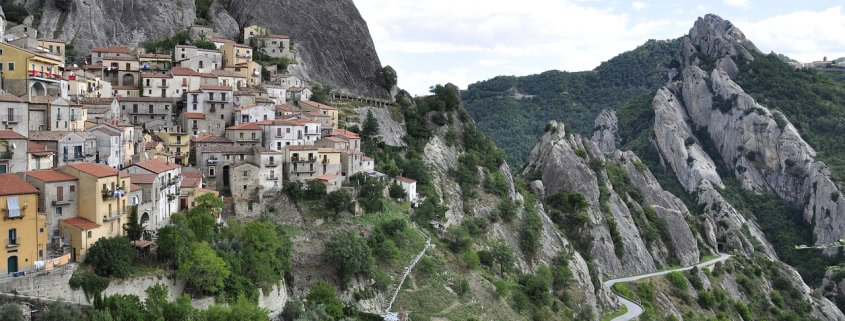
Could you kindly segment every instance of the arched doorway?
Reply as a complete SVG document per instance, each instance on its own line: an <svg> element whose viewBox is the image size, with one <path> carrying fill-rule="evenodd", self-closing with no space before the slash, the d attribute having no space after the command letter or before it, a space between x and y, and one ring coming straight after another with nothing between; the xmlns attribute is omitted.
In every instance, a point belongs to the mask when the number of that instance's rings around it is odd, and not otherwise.
<svg viewBox="0 0 845 321"><path fill-rule="evenodd" d="M223 167L223 186L224 188L229 187L230 183L230 179L229 175L230 171L230 167L227 165Z"/></svg>
<svg viewBox="0 0 845 321"><path fill-rule="evenodd" d="M122 76L122 86L134 86L135 84L135 79L134 75L130 74L131 73L127 73Z"/></svg>
<svg viewBox="0 0 845 321"><path fill-rule="evenodd" d="M16 256L11 256L7 258L7 273L13 273L18 272L18 257Z"/></svg>
<svg viewBox="0 0 845 321"><path fill-rule="evenodd" d="M31 87L30 90L30 95L33 96L45 96L47 95L47 91L43 84L39 82L34 82Z"/></svg>

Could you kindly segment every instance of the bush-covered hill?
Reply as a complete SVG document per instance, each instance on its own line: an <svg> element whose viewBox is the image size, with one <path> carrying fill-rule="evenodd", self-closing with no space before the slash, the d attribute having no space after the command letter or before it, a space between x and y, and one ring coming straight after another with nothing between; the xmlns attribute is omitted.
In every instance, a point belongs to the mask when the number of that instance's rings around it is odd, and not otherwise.
<svg viewBox="0 0 845 321"><path fill-rule="evenodd" d="M581 134L591 134L595 117L603 109L617 109L625 102L633 97L650 93L665 83L667 66L678 51L679 41L675 39L663 41L651 40L636 49L621 54L603 63L593 71L576 72L552 71L522 77L502 76L470 85L462 95L467 110L483 132L488 135L506 152L508 162L517 169L526 159L537 138L541 136L544 124L550 120L562 120Z"/></svg>

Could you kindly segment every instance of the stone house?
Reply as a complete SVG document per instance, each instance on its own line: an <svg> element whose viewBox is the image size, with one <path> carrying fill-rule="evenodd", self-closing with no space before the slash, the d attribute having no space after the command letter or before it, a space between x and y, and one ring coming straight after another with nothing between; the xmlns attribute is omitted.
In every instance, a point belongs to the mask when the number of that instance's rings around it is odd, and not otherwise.
<svg viewBox="0 0 845 321"><path fill-rule="evenodd" d="M125 154L123 150L124 146L122 139L122 132L118 129L103 124L89 128L87 131L97 139L97 151L96 162L108 165L109 167L116 168L122 168L124 164L124 156Z"/></svg>
<svg viewBox="0 0 845 321"><path fill-rule="evenodd" d="M333 192L339 190L342 186L343 177L335 173L330 173L306 180L309 182L315 181L319 181L323 183L326 187L327 192Z"/></svg>
<svg viewBox="0 0 845 321"><path fill-rule="evenodd" d="M266 91L268 95L268 99L272 100L275 105L280 105L286 103L287 93L286 88L282 87L283 86L266 84L264 86Z"/></svg>
<svg viewBox="0 0 845 321"><path fill-rule="evenodd" d="M244 123L226 128L225 137L239 146L262 146L262 129L259 124L252 122L254 123Z"/></svg>
<svg viewBox="0 0 845 321"><path fill-rule="evenodd" d="M26 171L28 166L27 159L28 142L26 137L12 130L0 130L0 174L5 173L13 173Z"/></svg>
<svg viewBox="0 0 845 321"><path fill-rule="evenodd" d="M123 55L119 56L103 56L102 65L104 66L103 79L114 86L135 87L139 86L140 73L139 62L138 58L132 55Z"/></svg>
<svg viewBox="0 0 845 321"><path fill-rule="evenodd" d="M170 55L160 54L138 54L139 66L140 72L149 73L154 73L167 74L172 67L172 60Z"/></svg>
<svg viewBox="0 0 845 321"><path fill-rule="evenodd" d="M292 87L287 89L287 100L295 102L302 101L308 101L312 97L313 93L309 88L301 87Z"/></svg>
<svg viewBox="0 0 845 321"><path fill-rule="evenodd" d="M243 77L243 76L232 71L220 70L214 70L210 72L218 77L218 85L231 87L233 91L239 90L240 88L244 88L248 82L247 78Z"/></svg>
<svg viewBox="0 0 845 321"><path fill-rule="evenodd" d="M29 118L28 105L27 103L12 95L4 94L0 94L0 123L2 123L2 129L11 130L23 136L28 136L29 124Z"/></svg>
<svg viewBox="0 0 845 321"><path fill-rule="evenodd" d="M39 191L37 207L39 213L44 213L47 219L47 234L52 248L60 248L61 235L59 233L59 224L62 219L76 217L78 204L77 205L78 195L76 190L79 180L75 177L57 170L48 169L42 170L23 172L18 174Z"/></svg>
<svg viewBox="0 0 845 321"><path fill-rule="evenodd" d="M116 169L100 164L82 162L74 163L59 167L59 171L78 178L77 195L77 217L61 219L60 230L63 240L63 244L69 244L71 255L71 260L77 262L84 262L88 248L101 238L126 235L122 227L127 221L127 217L130 210L128 200L129 177L119 173Z"/></svg>
<svg viewBox="0 0 845 321"><path fill-rule="evenodd" d="M361 140L359 134L353 132L346 129L335 129L331 131L331 137L335 137L343 140L348 143L346 148L351 150L360 151L361 149Z"/></svg>
<svg viewBox="0 0 845 321"><path fill-rule="evenodd" d="M239 108L235 110L235 114L234 121L235 125L260 121L275 120L275 112L273 107L268 107L260 105L252 105Z"/></svg>
<svg viewBox="0 0 845 321"><path fill-rule="evenodd" d="M149 131L158 129L162 127L169 127L174 125L175 118L174 111L177 99L173 98L149 97L119 97L118 101L120 105L120 112L131 124L140 126Z"/></svg>
<svg viewBox="0 0 845 321"><path fill-rule="evenodd" d="M0 273L5 275L21 271L30 271L36 262L47 258L47 221L45 216L37 214L38 190L21 178L14 174L0 174L0 186L4 186L0 191L0 212L5 213L2 225L3 230L0 234L0 242L5 245L5 249L0 256Z"/></svg>
<svg viewBox="0 0 845 321"><path fill-rule="evenodd" d="M349 143L345 140L335 136L327 136L317 140L314 145L318 147L330 148L338 150L349 150Z"/></svg>
<svg viewBox="0 0 845 321"><path fill-rule="evenodd" d="M112 97L141 97L141 91L139 87L135 86L123 86L113 85L112 88Z"/></svg>
<svg viewBox="0 0 845 321"><path fill-rule="evenodd" d="M299 101L299 105L304 112L312 112L324 115L328 115L330 117L329 126L323 126L323 130L331 129L333 130L338 128L339 118L339 112L338 108L320 103L311 101Z"/></svg>
<svg viewBox="0 0 845 321"><path fill-rule="evenodd" d="M203 144L195 147L196 155L196 164L202 171L207 179L205 182L210 189L221 191L230 186L230 173L234 166L238 165L244 162L252 162L254 159L254 152L253 147L245 146L239 146L231 144L219 143L213 144Z"/></svg>
<svg viewBox="0 0 845 321"><path fill-rule="evenodd" d="M374 159L363 155L362 160L362 169L361 167L362 172L367 173L375 171L375 166Z"/></svg>
<svg viewBox="0 0 845 321"><path fill-rule="evenodd" d="M341 176L345 178L355 174L363 171L363 153L352 149L345 150L341 150Z"/></svg>
<svg viewBox="0 0 845 321"><path fill-rule="evenodd" d="M258 36L260 36L268 34L268 33L267 29L261 26L255 25L249 25L251 26L244 27L243 34L242 38L245 43L250 43L252 38Z"/></svg>
<svg viewBox="0 0 845 321"><path fill-rule="evenodd" d="M188 68L201 73L208 73L223 68L223 54L218 50L213 50L198 48L194 46L184 45L178 45L175 47L173 60L177 63L179 67Z"/></svg>
<svg viewBox="0 0 845 321"><path fill-rule="evenodd" d="M298 77L294 75L290 74L284 74L279 77L280 79L280 86L287 89L289 88L296 87L304 87L305 83Z"/></svg>
<svg viewBox="0 0 845 321"><path fill-rule="evenodd" d="M97 152L97 142L95 137L85 132L51 131L31 131L29 139L31 141L57 151L57 154L54 162L56 166L62 166L69 163L76 162L94 162Z"/></svg>
<svg viewBox="0 0 845 321"><path fill-rule="evenodd" d="M200 154L204 146L221 144L226 145L233 145L233 142L223 137L210 134L205 134L191 139L191 153L190 164L194 167L200 168L200 172L205 173L200 166L201 165L198 161L198 156L196 156Z"/></svg>
<svg viewBox="0 0 845 321"><path fill-rule="evenodd" d="M288 36L284 35L264 34L266 35L257 35L249 39L252 45L260 50L266 55L273 58L293 58L294 56L290 49L290 39Z"/></svg>
<svg viewBox="0 0 845 321"><path fill-rule="evenodd" d="M292 105L286 104L281 104L276 106L276 112L277 118L281 117L282 116L287 116L298 115L302 112L300 108Z"/></svg>
<svg viewBox="0 0 845 321"><path fill-rule="evenodd" d="M56 150L31 141L28 142L27 159L27 170L29 171L53 168L55 164Z"/></svg>
<svg viewBox="0 0 845 321"><path fill-rule="evenodd" d="M182 173L183 177L180 188L179 212L187 213L196 206L196 198L209 193L219 197L219 192L203 188L203 174L199 170L192 168L184 168Z"/></svg>
<svg viewBox="0 0 845 321"><path fill-rule="evenodd" d="M179 191L179 187L183 178L181 174L182 168L180 165L160 160L148 160L132 164L123 170L131 175L133 183L142 187L145 191L144 198L152 201L152 211L150 219L150 225L152 229L157 229L166 225L169 221L170 217L173 213L178 212ZM149 193L145 192L149 189Z"/></svg>
<svg viewBox="0 0 845 321"><path fill-rule="evenodd" d="M172 75L168 74L152 73L141 73L141 90L144 96L149 97L176 98L182 98L177 85L176 87Z"/></svg>
<svg viewBox="0 0 845 321"><path fill-rule="evenodd" d="M98 48L91 48L90 60L91 64L102 64L104 59L106 56L123 57L128 57L132 55L128 47L120 46L108 46L110 47Z"/></svg>
<svg viewBox="0 0 845 321"><path fill-rule="evenodd" d="M115 119L120 119L120 105L117 99L110 97L106 98L92 97L80 97L74 103L80 104L82 109L86 115L86 120L97 122L98 120Z"/></svg>

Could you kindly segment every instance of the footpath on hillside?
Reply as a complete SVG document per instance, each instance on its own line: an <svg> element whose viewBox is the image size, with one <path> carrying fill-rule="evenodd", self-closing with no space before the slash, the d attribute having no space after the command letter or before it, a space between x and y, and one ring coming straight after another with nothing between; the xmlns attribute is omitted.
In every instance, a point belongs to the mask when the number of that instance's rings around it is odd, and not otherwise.
<svg viewBox="0 0 845 321"><path fill-rule="evenodd" d="M643 312L643 307L639 304L629 299L624 297L612 289L613 284L632 282L640 280L665 275L674 272L691 270L693 267L704 268L726 260L732 256L721 252L719 257L699 264L686 267L662 271L622 278L608 280L603 283L603 286L610 290L616 295L619 300L627 309L625 313L612 319L611 321L626 321L633 320L640 316Z"/></svg>

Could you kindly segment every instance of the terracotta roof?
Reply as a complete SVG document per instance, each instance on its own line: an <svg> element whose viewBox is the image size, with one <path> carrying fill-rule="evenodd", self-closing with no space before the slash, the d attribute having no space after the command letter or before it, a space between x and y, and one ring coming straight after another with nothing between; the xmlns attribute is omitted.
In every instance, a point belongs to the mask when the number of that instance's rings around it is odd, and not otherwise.
<svg viewBox="0 0 845 321"><path fill-rule="evenodd" d="M208 78L217 78L217 75L213 73L199 73L200 78L201 77ZM231 87L225 86L222 87L228 87L231 91Z"/></svg>
<svg viewBox="0 0 845 321"><path fill-rule="evenodd" d="M336 109L338 108L327 105L312 101L302 101L299 103L305 104L311 106L315 108L327 110L338 110Z"/></svg>
<svg viewBox="0 0 845 321"><path fill-rule="evenodd" d="M112 86L112 89L115 90L139 90L139 88L135 86ZM137 97L135 98L139 98L141 97Z"/></svg>
<svg viewBox="0 0 845 321"><path fill-rule="evenodd" d="M89 97L81 97L77 99L77 102L84 105L111 105L111 103L116 99L114 98L109 98Z"/></svg>
<svg viewBox="0 0 845 321"><path fill-rule="evenodd" d="M410 184L416 183L416 181L412 179L400 176L396 176L396 179L403 182Z"/></svg>
<svg viewBox="0 0 845 321"><path fill-rule="evenodd" d="M276 109L283 111L290 111L295 112L300 111L300 108L287 104L282 104L280 105L276 105Z"/></svg>
<svg viewBox="0 0 845 321"><path fill-rule="evenodd" d="M105 67L101 64L93 64L89 65L84 65L83 69L102 69Z"/></svg>
<svg viewBox="0 0 845 321"><path fill-rule="evenodd" d="M346 141L340 138L333 136L329 136L322 138L333 142L341 142L345 143Z"/></svg>
<svg viewBox="0 0 845 321"><path fill-rule="evenodd" d="M152 73L142 73L141 76L141 78L172 78L172 75L168 74Z"/></svg>
<svg viewBox="0 0 845 321"><path fill-rule="evenodd" d="M204 113L200 113L186 112L184 115L186 119L204 119L206 118Z"/></svg>
<svg viewBox="0 0 845 321"><path fill-rule="evenodd" d="M236 154L253 154L253 149L249 146L241 146L226 144L210 144L202 148L202 153L208 152L213 153Z"/></svg>
<svg viewBox="0 0 845 321"><path fill-rule="evenodd" d="M61 139L73 132L65 131L29 131L29 139L37 141L56 141Z"/></svg>
<svg viewBox="0 0 845 321"><path fill-rule="evenodd" d="M60 171L56 170L38 170L36 171L30 171L24 172L24 176L32 177L39 180L43 182L54 182L69 181L78 180L78 178Z"/></svg>
<svg viewBox="0 0 845 321"><path fill-rule="evenodd" d="M61 221L82 230L87 230L96 228L101 226L100 225L83 218L79 217L74 217L72 218L64 219Z"/></svg>
<svg viewBox="0 0 845 321"><path fill-rule="evenodd" d="M107 126L102 126L94 128L89 128L88 131L90 132L97 131L102 132L108 135L113 136L120 136L122 132L118 130L110 125L105 125Z"/></svg>
<svg viewBox="0 0 845 321"><path fill-rule="evenodd" d="M133 183L134 184L130 184L130 192L134 192L142 189L142 187ZM131 177L130 180L131 182Z"/></svg>
<svg viewBox="0 0 845 321"><path fill-rule="evenodd" d="M198 169L191 167L186 167L182 169L182 173L181 173L183 177L187 177L202 178L202 172Z"/></svg>
<svg viewBox="0 0 845 321"><path fill-rule="evenodd" d="M175 67L171 69L171 73L172 75L185 76L189 76L198 75L199 73L189 68Z"/></svg>
<svg viewBox="0 0 845 321"><path fill-rule="evenodd" d="M0 139L26 139L28 138L12 130L0 130Z"/></svg>
<svg viewBox="0 0 845 321"><path fill-rule="evenodd" d="M145 150L153 149L162 142L152 141L150 142L145 143Z"/></svg>
<svg viewBox="0 0 845 321"><path fill-rule="evenodd" d="M104 177L113 176L118 174L118 170L115 169L103 164L95 163L78 162L65 165L80 171L99 178Z"/></svg>
<svg viewBox="0 0 845 321"><path fill-rule="evenodd" d="M193 139L192 138L192 142L213 143L232 143L229 139L211 134L206 134Z"/></svg>
<svg viewBox="0 0 845 321"><path fill-rule="evenodd" d="M130 51L128 47L120 46L107 46L109 47L99 48L92 48L91 51L94 52L119 53L128 54L130 53Z"/></svg>
<svg viewBox="0 0 845 321"><path fill-rule="evenodd" d="M263 154L282 154L282 152L281 151L277 151L264 147L258 146L256 146L254 147L257 152Z"/></svg>
<svg viewBox="0 0 845 321"><path fill-rule="evenodd" d="M132 164L148 170L155 173L161 173L170 170L179 168L182 166L177 164L164 161L162 160L154 159L140 162Z"/></svg>
<svg viewBox="0 0 845 321"><path fill-rule="evenodd" d="M133 56L105 56L101 59L106 60L125 61L135 61L139 60L135 57Z"/></svg>
<svg viewBox="0 0 845 321"><path fill-rule="evenodd" d="M232 71L222 70L212 70L212 73L219 77L229 77L246 78Z"/></svg>
<svg viewBox="0 0 845 321"><path fill-rule="evenodd" d="M333 129L331 135L333 136L337 136L342 137L348 139L358 139L361 137L357 133L350 131L346 129Z"/></svg>
<svg viewBox="0 0 845 321"><path fill-rule="evenodd" d="M199 187L201 182L201 178L191 177L183 177L180 187L185 188L194 188Z"/></svg>
<svg viewBox="0 0 845 321"><path fill-rule="evenodd" d="M200 188L196 190L198 191L196 192L203 193L210 193L216 196L219 196L219 192L214 190L207 189L201 188Z"/></svg>
<svg viewBox="0 0 845 321"><path fill-rule="evenodd" d="M209 41L214 42L229 43L233 44L236 42L234 41L229 39L221 38L208 38Z"/></svg>
<svg viewBox="0 0 845 321"><path fill-rule="evenodd" d="M139 102L166 102L175 103L178 99L174 98L158 97L117 97L118 101Z"/></svg>
<svg viewBox="0 0 845 321"><path fill-rule="evenodd" d="M318 147L311 145L289 145L284 147L286 149L290 151L313 150L317 150L319 148Z"/></svg>
<svg viewBox="0 0 845 321"><path fill-rule="evenodd" d="M31 153L36 154L40 154L56 152L56 150L34 142L30 141L28 141L28 152Z"/></svg>
<svg viewBox="0 0 845 321"><path fill-rule="evenodd" d="M285 35L279 35L272 34L268 35L260 35L255 37L258 38L266 38L283 39L289 39L289 36Z"/></svg>
<svg viewBox="0 0 845 321"><path fill-rule="evenodd" d="M234 43L230 44L235 47L243 48L247 48L251 49L251 47L243 44Z"/></svg>
<svg viewBox="0 0 845 321"><path fill-rule="evenodd" d="M50 104L59 99L59 97L43 96L31 96L29 100L30 104Z"/></svg>
<svg viewBox="0 0 845 321"><path fill-rule="evenodd" d="M136 184L152 184L156 179L157 175L155 174L130 174L130 181L133 185Z"/></svg>
<svg viewBox="0 0 845 321"><path fill-rule="evenodd" d="M38 193L38 189L37 189L16 174L7 173L5 174L0 174L0 195L14 195L27 194Z"/></svg>
<svg viewBox="0 0 845 321"><path fill-rule="evenodd" d="M3 102L23 102L22 100L17 97L13 95L7 94L0 94L0 101Z"/></svg>
<svg viewBox="0 0 845 321"><path fill-rule="evenodd" d="M326 181L330 180L338 176L338 174L336 173L328 173L312 179L309 179L309 181L317 180L321 180Z"/></svg>
<svg viewBox="0 0 845 321"><path fill-rule="evenodd" d="M370 157L364 156L363 155L363 160L368 161L373 161L374 159Z"/></svg>
<svg viewBox="0 0 845 321"><path fill-rule="evenodd" d="M257 123L251 122L249 123L245 123L233 126L226 128L226 130L261 130L261 128Z"/></svg>
<svg viewBox="0 0 845 321"><path fill-rule="evenodd" d="M308 116L315 117L331 117L331 116L326 114L322 114L318 112L308 112L304 114L307 114Z"/></svg>
<svg viewBox="0 0 845 321"><path fill-rule="evenodd" d="M201 90L213 90L228 91L232 91L232 88L228 86L209 85L205 85L200 87ZM217 76L212 76L215 77Z"/></svg>

